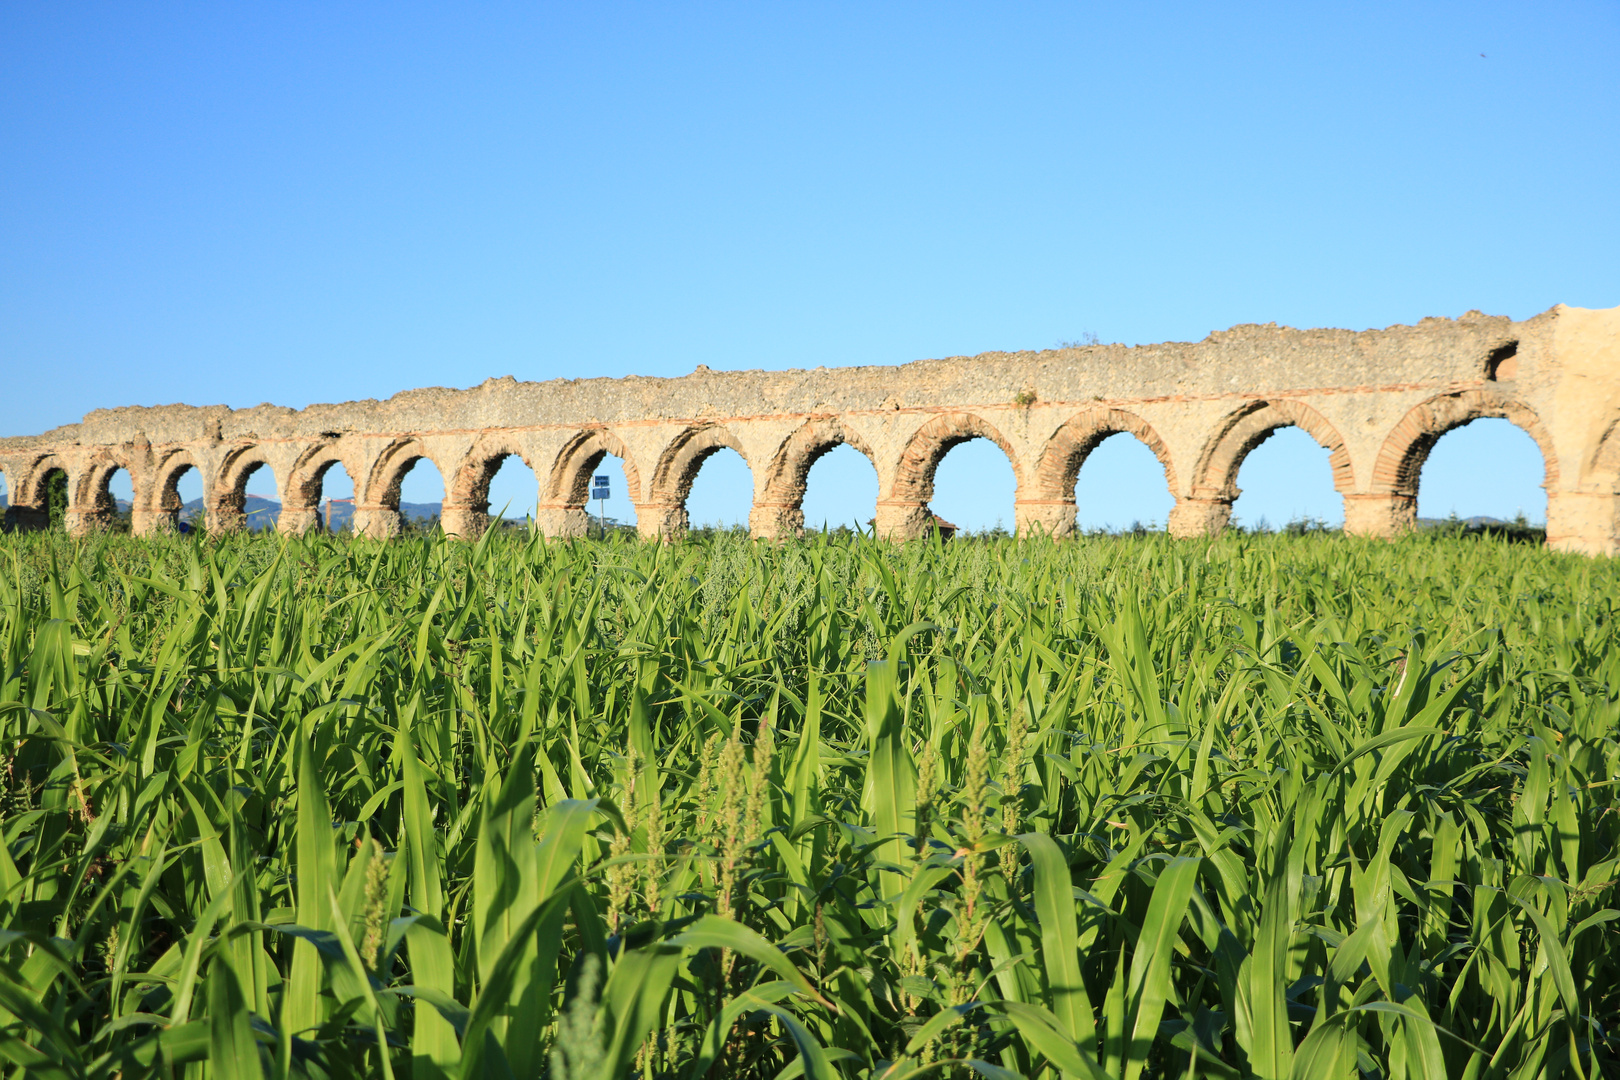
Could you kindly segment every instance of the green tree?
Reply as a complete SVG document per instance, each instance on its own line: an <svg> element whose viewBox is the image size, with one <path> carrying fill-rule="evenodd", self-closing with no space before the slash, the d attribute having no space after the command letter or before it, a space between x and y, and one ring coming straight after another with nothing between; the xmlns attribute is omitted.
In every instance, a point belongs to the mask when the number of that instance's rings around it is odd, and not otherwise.
<svg viewBox="0 0 1620 1080"><path fill-rule="evenodd" d="M68 479L65 471L58 469L49 472L45 479L46 506L49 524L52 529L64 527L65 517L68 505Z"/></svg>

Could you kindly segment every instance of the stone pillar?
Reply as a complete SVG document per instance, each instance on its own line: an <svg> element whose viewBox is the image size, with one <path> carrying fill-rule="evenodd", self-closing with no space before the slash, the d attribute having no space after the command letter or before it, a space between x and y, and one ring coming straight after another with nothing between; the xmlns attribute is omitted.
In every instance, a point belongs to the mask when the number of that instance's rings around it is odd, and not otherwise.
<svg viewBox="0 0 1620 1080"><path fill-rule="evenodd" d="M1393 538L1411 531L1415 528L1416 512L1416 500L1414 496L1389 493L1349 494L1344 496L1345 523L1344 530L1345 535Z"/></svg>
<svg viewBox="0 0 1620 1080"><path fill-rule="evenodd" d="M323 525L317 508L312 506L298 507L284 505L277 518L276 530L280 535L292 537L302 536L308 533L323 531Z"/></svg>
<svg viewBox="0 0 1620 1080"><path fill-rule="evenodd" d="M750 510L750 535L755 538L772 540L789 539L802 535L804 528L804 518L802 506L787 504L756 504Z"/></svg>
<svg viewBox="0 0 1620 1080"><path fill-rule="evenodd" d="M441 506L441 527L446 536L467 540L478 540L490 526L492 520L487 511L487 504L481 507L471 504L454 504L447 502Z"/></svg>
<svg viewBox="0 0 1620 1080"><path fill-rule="evenodd" d="M1075 532L1076 505L1073 500L1057 499L1032 500L1015 500L1015 530L1019 537L1035 537L1042 536L1056 539L1068 537Z"/></svg>
<svg viewBox="0 0 1620 1080"><path fill-rule="evenodd" d="M246 530L245 495L235 492L224 492L205 502L206 514L205 526L209 536L220 537L230 533L240 532Z"/></svg>
<svg viewBox="0 0 1620 1080"><path fill-rule="evenodd" d="M70 536L83 537L107 529L116 511L116 503L112 496L105 492L95 492L88 503L77 502L74 497L76 488L70 475L69 503L65 513L66 530Z"/></svg>
<svg viewBox="0 0 1620 1080"><path fill-rule="evenodd" d="M153 510L134 506L131 513L131 533L137 536L148 536L174 533L178 532L179 511Z"/></svg>
<svg viewBox="0 0 1620 1080"><path fill-rule="evenodd" d="M354 513L353 529L356 536L363 536L373 539L384 540L396 537L403 531L403 517L397 509L380 506L357 506Z"/></svg>
<svg viewBox="0 0 1620 1080"><path fill-rule="evenodd" d="M898 499L880 499L876 505L875 533L878 538L899 542L924 537L932 523L932 515L927 502Z"/></svg>
<svg viewBox="0 0 1620 1080"><path fill-rule="evenodd" d="M1233 500L1228 497L1204 498L1182 497L1178 496L1168 518L1168 531L1173 537L1180 538L1212 537L1220 534L1229 523Z"/></svg>
<svg viewBox="0 0 1620 1080"><path fill-rule="evenodd" d="M638 533L644 539L658 539L667 542L674 542L685 538L689 527L689 518L684 505L667 503L637 503L636 508Z"/></svg>
<svg viewBox="0 0 1620 1080"><path fill-rule="evenodd" d="M1548 491L1547 546L1555 550L1594 555L1620 555L1620 496L1610 493L1553 492Z"/></svg>
<svg viewBox="0 0 1620 1080"><path fill-rule="evenodd" d="M66 512L64 518L67 533L74 537L85 537L104 530L108 524L107 515L98 510L90 510L74 509L70 507Z"/></svg>
<svg viewBox="0 0 1620 1080"><path fill-rule="evenodd" d="M570 539L583 538L588 534L589 516L581 504L560 503L542 503L536 507L536 526L543 536L553 539Z"/></svg>

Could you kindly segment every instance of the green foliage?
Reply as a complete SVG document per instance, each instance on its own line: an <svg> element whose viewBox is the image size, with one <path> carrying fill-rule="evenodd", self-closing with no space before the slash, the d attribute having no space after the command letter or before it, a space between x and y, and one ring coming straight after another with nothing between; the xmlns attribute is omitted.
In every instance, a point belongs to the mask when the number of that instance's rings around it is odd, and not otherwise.
<svg viewBox="0 0 1620 1080"><path fill-rule="evenodd" d="M1522 546L1425 536L1388 544L1317 534L1178 542L1162 537L889 545L856 536L771 545L723 534L693 544L555 543L498 529L475 545L419 534L391 542L244 535L218 542L15 533L0 545L0 1061L8 1076L743 1078L1519 1077L1616 1075L1620 995L1620 763L1616 565Z"/></svg>
<svg viewBox="0 0 1620 1080"><path fill-rule="evenodd" d="M60 469L53 469L47 475L44 482L49 526L53 529L63 528L69 500L68 479L66 472Z"/></svg>

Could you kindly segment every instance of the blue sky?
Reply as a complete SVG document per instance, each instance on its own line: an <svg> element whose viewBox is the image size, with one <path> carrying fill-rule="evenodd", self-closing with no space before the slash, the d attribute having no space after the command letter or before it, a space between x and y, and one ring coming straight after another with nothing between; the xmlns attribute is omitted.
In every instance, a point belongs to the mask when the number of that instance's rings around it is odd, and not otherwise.
<svg viewBox="0 0 1620 1080"><path fill-rule="evenodd" d="M1477 309L1524 318L1558 303L1620 305L1620 5L1611 3L1248 5L921 4L837 5L6 4L0 26L0 434L32 433L117 404L309 404L484 380L852 364L1053 345L1092 332L1105 341L1193 340L1241 321L1366 328ZM1539 460L1529 439L1503 422L1479 422L1443 438L1422 477L1420 512L1544 516ZM1338 517L1324 455L1299 432L1282 432L1244 463L1239 520ZM1082 525L1162 521L1170 503L1147 450L1123 437L1108 442L1080 477ZM982 441L957 448L940 467L935 509L960 525L1011 524L1011 472L997 450ZM876 487L869 466L850 451L818 464L805 507L811 523L867 519ZM695 522L746 519L746 465L718 454L701 473L689 505ZM534 478L511 464L498 476L492 501L519 515L533 503ZM437 499L442 483L424 464L406 480L406 499ZM620 476L607 512L629 517Z"/></svg>

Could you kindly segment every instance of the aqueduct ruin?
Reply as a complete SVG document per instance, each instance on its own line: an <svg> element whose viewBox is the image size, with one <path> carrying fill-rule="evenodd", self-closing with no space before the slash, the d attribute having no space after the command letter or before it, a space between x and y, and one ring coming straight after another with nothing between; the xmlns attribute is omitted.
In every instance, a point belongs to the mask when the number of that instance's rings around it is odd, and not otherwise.
<svg viewBox="0 0 1620 1080"><path fill-rule="evenodd" d="M1017 531L1061 537L1074 530L1076 475L1089 452L1112 433L1129 432L1156 454L1175 502L1168 526L1178 536L1212 535L1227 524L1243 457L1278 428L1297 425L1328 450L1349 533L1391 537L1412 526L1421 464L1441 434L1479 417L1504 417L1531 435L1544 457L1551 547L1607 555L1620 550L1620 313L1559 306L1523 322L1476 313L1365 332L1243 325L1194 343L1090 347L921 361L892 367L694 373L680 378L585 379L530 383L493 379L469 390L423 389L390 398L305 408L129 407L94 411L81 422L38 435L0 439L0 460L17 528L45 525L47 476L60 469L68 480L67 528L78 535L104 527L115 507L107 483L117 469L127 470L133 483L132 525L138 535L175 528L180 510L176 481L188 467L202 474L209 532L241 529L247 476L264 465L273 469L283 509L277 528L294 535L315 524L322 476L339 461L356 484L355 531L384 538L400 530L399 480L418 459L431 459L445 479L444 530L472 538L488 527L488 483L504 458L517 454L539 477L538 527L557 538L583 534L588 477L609 452L623 459L641 534L674 539L686 529L685 497L704 458L727 446L739 452L754 472L751 533L771 539L800 531L807 473L820 454L845 443L869 457L879 477L876 531L898 540L926 531L935 467L952 445L980 436L996 442L1013 465Z"/></svg>

